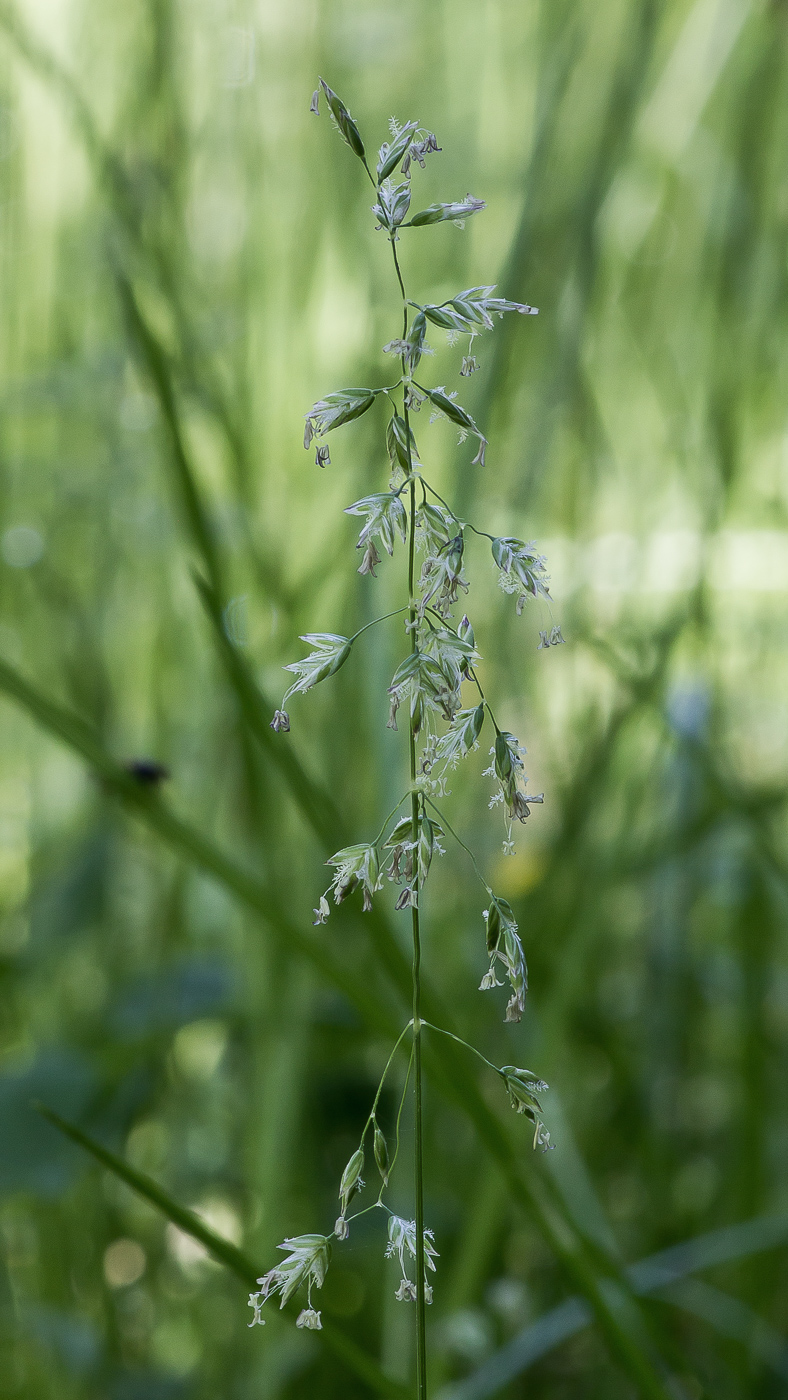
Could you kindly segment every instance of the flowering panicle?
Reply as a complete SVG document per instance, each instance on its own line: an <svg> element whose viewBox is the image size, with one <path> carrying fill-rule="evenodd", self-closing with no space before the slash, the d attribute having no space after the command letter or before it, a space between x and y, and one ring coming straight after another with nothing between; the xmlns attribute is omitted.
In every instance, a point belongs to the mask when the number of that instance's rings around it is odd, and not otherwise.
<svg viewBox="0 0 788 1400"><path fill-rule="evenodd" d="M549 576L545 573L546 559L536 553L536 545L534 541L527 544L513 538L493 538L492 543L493 557L500 571L499 584L505 592L518 595L517 611L520 615L529 596L550 599L548 588Z"/></svg>
<svg viewBox="0 0 788 1400"><path fill-rule="evenodd" d="M395 1295L398 1300L416 1300L416 1284L410 1280L407 1263L415 1261L417 1256L416 1241L416 1221L407 1221L395 1215L390 1215L388 1228L389 1240L385 1252L387 1258L398 1258L403 1278ZM434 1246L434 1235L432 1230L426 1228L423 1232L423 1248L425 1271L425 1292L427 1304L432 1302L432 1289L426 1282L426 1270L435 1271L434 1259L439 1257Z"/></svg>
<svg viewBox="0 0 788 1400"><path fill-rule="evenodd" d="M365 551L359 573L374 573L374 567L381 561L375 546L375 538L379 540L390 556L393 555L395 537L398 532L404 542L407 538L407 516L399 494L392 492L372 494L346 508L345 513L367 517L359 535L357 548Z"/></svg>
<svg viewBox="0 0 788 1400"><path fill-rule="evenodd" d="M268 1298L277 1294L281 1297L280 1308L284 1308L296 1291L306 1282L308 1306L297 1319L297 1326L320 1330L322 1325L319 1312L314 1312L311 1307L311 1291L313 1286L321 1289L330 1262L331 1246L329 1238L319 1234L307 1234L285 1240L278 1248L286 1253L287 1257L258 1280L259 1290L249 1295L249 1304L254 1310L254 1316L249 1326L264 1325L265 1321L261 1314L263 1305Z"/></svg>
<svg viewBox="0 0 788 1400"><path fill-rule="evenodd" d="M484 466L487 440L478 428L470 414L456 402L456 390L449 393L442 387L425 391L433 407L431 421L443 416L460 429L459 442L463 442L469 433L475 435L480 443L477 454L472 463Z"/></svg>
<svg viewBox="0 0 788 1400"><path fill-rule="evenodd" d="M363 415L373 405L377 392L364 388L350 388L328 394L312 406L305 417L304 447L308 449L314 437L320 437L332 430ZM330 459L326 452L321 462L319 447L317 465L325 465Z"/></svg>
<svg viewBox="0 0 788 1400"><path fill-rule="evenodd" d="M360 887L363 893L363 908L365 912L372 908L372 894L381 888L380 866L376 845L363 843L345 848L334 854L326 863L336 869L332 882L332 886L335 903L339 905L349 895Z"/></svg>
<svg viewBox="0 0 788 1400"><path fill-rule="evenodd" d="M550 1135L543 1121L541 1105L537 1095L547 1090L549 1086L529 1071L512 1066L503 1066L500 1071L508 1092L511 1105L517 1113L526 1115L535 1126L533 1147L541 1146L545 1152L551 1148Z"/></svg>
<svg viewBox="0 0 788 1400"><path fill-rule="evenodd" d="M506 1008L505 1021L510 1022L519 1022L523 1015L528 984L526 961L515 917L510 905L501 897L491 896L490 905L483 913L485 923L487 952L490 959L490 966L480 985L480 990L487 990L501 985L495 975L495 963L501 962L509 979L512 994Z"/></svg>
<svg viewBox="0 0 788 1400"><path fill-rule="evenodd" d="M422 1019L419 960L422 895L435 855L443 855L445 834L456 835L433 799L446 792L446 775L477 748L487 715L496 731L489 774L497 784L491 803L505 810L509 851L513 822L526 820L531 805L544 801L526 790L521 746L515 736L500 729L477 676L479 657L474 630L466 614L455 627L451 612L469 586L465 572L467 531L487 534L457 517L430 483L411 425L411 416L428 403L431 421L445 419L458 429L460 443L473 436L479 445L473 462L484 468L487 438L453 390L416 381L432 328L445 331L451 343L467 336L459 375L466 379L478 367L473 344L505 314L536 315L536 307L497 296L493 284L471 287L440 303L410 301L405 290L396 247L405 230L452 222L460 226L486 205L474 196L413 210L412 176L439 147L435 135L413 121L392 122L375 160L368 156L357 125L336 93L320 78L310 109L319 116L322 101L346 144L362 164L375 190L373 213L391 245L395 272L402 295L402 317L397 335L382 348L399 362L399 380L383 388L347 388L325 394L305 414L304 447L314 449L317 466L330 466L327 434L367 413L381 395L389 406L386 439L389 490L373 490L345 508L362 521L356 548L363 553L358 573L372 578L384 552L393 557L397 536L407 547L408 591L401 607L372 620L377 623L404 611L409 653L397 667L389 685L389 727L396 730L399 709L406 706L411 779L405 796L388 816L375 840L347 846L330 856L331 878L314 911L314 924L326 925L331 909L359 890L366 911L387 879L398 887L396 909L409 909L413 927L413 1014L391 1052L359 1143L342 1172L334 1240L346 1241L354 1215L348 1212L364 1186L365 1146L370 1131L381 1191L371 1210L381 1206L399 1152L399 1123L412 1071L416 1082L416 1144L421 1142L421 1035L441 1030ZM401 1273L396 1298L416 1301L419 1326L420 1395L425 1395L424 1304L432 1302L431 1276L438 1258L432 1231L423 1227L423 1166L416 1146L416 1221L389 1213L387 1256L398 1259ZM259 1325L266 1298L279 1294L281 1307L305 1284L308 1297L295 1325L306 1330L321 1329L321 1313L312 1307L311 1290L322 1286L331 1253L330 1236L302 1234L280 1245L287 1257L261 1278L249 1301ZM506 1022L522 1019L527 991L527 968L516 916L506 900L492 893L473 859L490 898L484 916L489 967L481 982L482 990L509 985ZM304 634L310 654L284 667L295 677L271 721L273 732L286 735L291 726L285 704L292 694L303 694L341 669L368 623L351 637L330 633ZM517 595L518 614L528 598L549 600L545 562L533 543L489 535L503 590ZM530 1072L508 1065L498 1070L513 1107L534 1125L534 1146L550 1146L538 1096L547 1087ZM411 1032L412 1047L398 1114L393 1156L376 1115L384 1081L406 1033ZM559 626L540 632L540 651L563 643ZM397 816L406 800L409 815Z"/></svg>
<svg viewBox="0 0 788 1400"><path fill-rule="evenodd" d="M283 668L296 674L297 680L285 693L283 704L294 693L306 693L321 681L335 674L347 659L352 648L352 640L339 634L303 634L300 639L315 649L305 658L287 665ZM272 727L280 729L289 729L289 719L284 711L278 710ZM277 714L280 718L278 725L276 721ZM286 724L282 719L283 714Z"/></svg>
<svg viewBox="0 0 788 1400"><path fill-rule="evenodd" d="M462 228L466 219L486 207L486 202L475 198L468 193L463 200L447 203L435 203L413 215L408 225L412 227L420 227L440 222L451 221Z"/></svg>
<svg viewBox="0 0 788 1400"><path fill-rule="evenodd" d="M517 821L524 823L530 814L530 805L544 803L544 794L528 794L524 789L525 775L521 754L525 752L516 737L510 733L498 731L495 743L490 752L493 757L493 764L484 772L497 780L497 787L489 803L490 808L501 803L505 807L507 822L507 837L504 848L512 846L512 822Z"/></svg>
<svg viewBox="0 0 788 1400"><path fill-rule="evenodd" d="M395 825L386 842L386 849L390 851L389 864L385 872L390 880L405 887L397 902L397 907L407 907L416 897L416 880L421 888L426 882L434 855L446 854L441 839L445 833L440 823L428 817L422 812L419 817L417 841L413 840L412 818L404 817Z"/></svg>

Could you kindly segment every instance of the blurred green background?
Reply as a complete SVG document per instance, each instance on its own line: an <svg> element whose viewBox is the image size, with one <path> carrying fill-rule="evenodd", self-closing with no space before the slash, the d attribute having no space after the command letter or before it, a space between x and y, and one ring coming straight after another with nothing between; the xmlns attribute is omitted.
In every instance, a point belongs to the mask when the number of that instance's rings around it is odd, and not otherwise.
<svg viewBox="0 0 788 1400"><path fill-rule="evenodd" d="M352 631L402 597L404 556L359 579L348 503L388 481L379 411L332 438L333 466L321 473L301 447L302 413L326 391L387 376L380 347L399 330L398 296L362 169L328 124L307 112L318 71L342 94L374 152L392 114L434 128L444 152L414 177L424 204L473 192L490 206L461 232L449 225L402 235L401 254L410 295L432 302L482 281L541 308L538 320L510 317L479 347L482 369L460 394L492 440L483 470L445 425L418 423L419 445L440 490L480 528L537 539L552 572L553 608L531 602L520 619L496 586L487 548L469 547L470 610L496 710L527 746L531 789L548 794L508 860L478 753L458 776L446 809L520 919L532 980L525 1022L513 1029L475 988L485 966L480 891L463 853L451 848L430 882L425 968L458 1029L496 1061L526 1064L550 1081L546 1115L557 1150L541 1159L496 1085L462 1061L482 1107L507 1133L517 1165L603 1272L614 1257L649 1296L640 1319L688 1398L788 1395L787 792L788 420L787 416L788 4L779 0L269 0L28 0L0 7L0 656L3 660L0 801L0 1394L49 1400L257 1400L375 1393L319 1336L294 1331L291 1318L247 1331L246 1287L195 1242L36 1116L30 1100L41 1099L142 1170L267 1268L283 1235L332 1228L337 1187L406 1004L391 974L407 916L337 910L324 930L309 927L330 850L373 833L403 786L402 747L384 725L400 633L379 628L334 681L291 705L292 735L272 737L267 723L304 630ZM464 1107L435 1073L428 1082L427 1216L441 1255L429 1323L433 1390L446 1400L494 1395L620 1399L640 1392L585 1310L538 1207L516 1198ZM369 1216L335 1255L321 1307L397 1383L410 1377L413 1310L396 1303L381 1221ZM172 774L160 795L128 780L104 758L159 760ZM428 382L453 382L458 352L439 348ZM393 1183L392 1205L413 1212L407 1155ZM569 644L537 653L538 631L556 621ZM670 1278L642 1260L676 1245Z"/></svg>

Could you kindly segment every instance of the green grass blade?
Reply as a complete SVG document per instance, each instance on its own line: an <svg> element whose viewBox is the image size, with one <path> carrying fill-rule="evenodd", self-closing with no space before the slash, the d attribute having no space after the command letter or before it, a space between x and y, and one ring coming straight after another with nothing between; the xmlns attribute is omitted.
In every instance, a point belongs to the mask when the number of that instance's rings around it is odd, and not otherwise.
<svg viewBox="0 0 788 1400"><path fill-rule="evenodd" d="M393 1035L399 1034L399 1020L383 1006L363 977L357 975L341 957L335 956L327 939L312 935L287 917L273 892L257 877L245 870L196 829L175 815L158 794L148 791L106 752L97 738L81 720L45 697L5 661L0 660L0 690L15 699L43 726L77 752L96 770L107 788L173 851L216 879L266 922L273 933L291 949L309 959L321 973L356 1005L371 1025L386 1026Z"/></svg>
<svg viewBox="0 0 788 1400"><path fill-rule="evenodd" d="M670 1291L701 1269L752 1256L783 1244L788 1237L788 1217L774 1217L755 1220L717 1230L671 1247L630 1266L626 1272L636 1293L645 1294L666 1290L665 1296L680 1306L690 1306L690 1294ZM441 1392L438 1400L485 1400L508 1385L548 1353L591 1323L592 1316L588 1307L578 1296L566 1300L528 1326L463 1380ZM750 1326L757 1320L749 1309L731 1298L726 1301L735 1304L737 1321L746 1317ZM701 1313L707 1321L715 1322L714 1308L710 1306ZM740 1331L725 1333L741 1339Z"/></svg>
<svg viewBox="0 0 788 1400"><path fill-rule="evenodd" d="M254 1287L261 1270L238 1248L218 1235L193 1212L179 1205L151 1178L128 1164L120 1157L44 1104L37 1101L34 1106L38 1112L66 1136L81 1147L138 1193L149 1201L182 1230L200 1242L217 1260L225 1265L250 1287Z"/></svg>
<svg viewBox="0 0 788 1400"><path fill-rule="evenodd" d="M156 395L167 432L168 451L188 533L208 577L195 574L196 585L212 627L214 641L228 681L235 694L242 717L268 757L282 773L306 819L324 843L331 844L332 850L342 843L342 819L328 793L308 775L295 752L292 737L284 740L273 735L269 725L275 707L262 693L245 660L227 634L223 613L228 600L224 584L225 568L209 512L203 501L182 431L173 373L167 354L144 316L130 283L121 272L116 278L130 333Z"/></svg>

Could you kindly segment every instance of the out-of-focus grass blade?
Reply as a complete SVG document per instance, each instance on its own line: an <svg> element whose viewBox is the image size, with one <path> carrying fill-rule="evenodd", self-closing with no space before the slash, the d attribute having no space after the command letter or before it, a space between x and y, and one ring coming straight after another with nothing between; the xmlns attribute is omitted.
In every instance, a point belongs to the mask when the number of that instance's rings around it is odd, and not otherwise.
<svg viewBox="0 0 788 1400"><path fill-rule="evenodd" d="M200 1242L216 1260L223 1264L248 1286L254 1288L261 1270L245 1253L210 1229L196 1214L180 1205L151 1178L132 1167L116 1154L42 1103L35 1103L38 1112L70 1139L80 1146L133 1190L149 1201L180 1229ZM366 1356L357 1345L330 1322L323 1322L322 1334L324 1341L357 1375L379 1394L401 1400L410 1393L406 1389L385 1376L370 1357ZM290 1305L290 1312L298 1311L297 1305Z"/></svg>
<svg viewBox="0 0 788 1400"><path fill-rule="evenodd" d="M156 395L167 432L169 453L186 527L208 578L196 577L197 588L212 626L215 643L230 686L234 690L243 719L269 758L282 773L306 819L323 841L341 844L341 817L328 793L305 771L290 740L274 737L269 724L275 708L262 693L245 660L227 634L223 613L228 600L224 584L224 565L210 515L202 499L181 428L174 381L167 354L143 314L130 283L122 273L117 273L116 280L131 334Z"/></svg>
<svg viewBox="0 0 788 1400"><path fill-rule="evenodd" d="M346 960L334 954L328 941L312 935L287 917L274 894L259 878L243 869L196 829L175 815L157 794L144 787L108 754L92 731L77 717L45 697L10 665L0 659L0 690L11 696L42 724L85 758L109 789L173 850L216 879L259 915L288 947L311 960L324 976L354 1003L370 1023L397 1036L400 1026L363 978L354 973Z"/></svg>
<svg viewBox="0 0 788 1400"><path fill-rule="evenodd" d="M152 1203L183 1231L198 1240L218 1260L229 1268L247 1284L253 1287L261 1270L241 1250L215 1233L193 1212L179 1205L147 1175L138 1171L113 1152L41 1102L34 1102L35 1109L59 1130L89 1153L133 1189Z"/></svg>
<svg viewBox="0 0 788 1400"><path fill-rule="evenodd" d="M200 497L195 479L187 458L179 423L174 388L163 349L142 315L130 284L119 270L116 274L116 283L131 336L154 387L167 432L170 454L187 529L208 573L214 591L221 596L224 592L222 584L223 571L212 523Z"/></svg>
<svg viewBox="0 0 788 1400"><path fill-rule="evenodd" d="M668 1300L693 1311L729 1336L748 1342L756 1323L765 1342L758 1352L760 1358L784 1375L782 1367L788 1365L785 1342L743 1304L716 1289L703 1285L703 1292L685 1292L684 1279L699 1270L746 1257L774 1248L788 1240L788 1217L770 1217L726 1227L666 1249L630 1266L625 1273L638 1295L662 1292ZM487 1400L548 1353L592 1322L592 1316L587 1304L578 1297L568 1299L535 1321L488 1359L470 1376L440 1392L438 1400Z"/></svg>
<svg viewBox="0 0 788 1400"><path fill-rule="evenodd" d="M685 1312L689 1312L705 1321L719 1333L741 1343L755 1359L771 1369L784 1380L788 1380L788 1343L785 1338L761 1318L746 1304L702 1280L687 1279L669 1286L661 1296Z"/></svg>
<svg viewBox="0 0 788 1400"><path fill-rule="evenodd" d="M719 1229L670 1247L630 1266L628 1273L633 1286L639 1294L649 1292L702 1269L739 1259L774 1248L788 1240L788 1215L755 1219Z"/></svg>
<svg viewBox="0 0 788 1400"><path fill-rule="evenodd" d="M459 1065L447 1065L444 1051L443 1066L454 1072L456 1100L471 1117L481 1141L498 1163L512 1197L536 1220L567 1274L573 1278L587 1300L589 1316L593 1315L612 1355L635 1383L640 1395L667 1400L671 1393L659 1372L643 1320L634 1302L626 1280L622 1278L614 1263L592 1247L568 1218L553 1184L539 1168L523 1173L511 1140L499 1121L490 1111L473 1079L463 1074Z"/></svg>

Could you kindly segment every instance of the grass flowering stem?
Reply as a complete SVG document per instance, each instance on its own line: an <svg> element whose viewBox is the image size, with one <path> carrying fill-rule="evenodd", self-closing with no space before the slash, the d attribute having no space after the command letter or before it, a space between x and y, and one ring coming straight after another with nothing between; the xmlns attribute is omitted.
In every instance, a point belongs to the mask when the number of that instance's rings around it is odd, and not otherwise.
<svg viewBox="0 0 788 1400"><path fill-rule="evenodd" d="M411 907L412 924L413 1050L415 1110L414 1142L416 1281L417 1343L416 1353L417 1393L418 1400L427 1400L426 1341L426 1315L423 1180L423 1108L421 1040L421 946L419 901L420 883L417 864L413 886L415 901ZM410 503L408 539L408 597L411 656L418 650L416 626L417 618L415 591L416 480L413 469L410 424L407 397L405 393L403 403ZM411 840L416 850L419 837L420 796L417 790L416 728L412 708L409 715L408 739L411 788ZM395 238L391 237L391 244L395 270L403 301L403 341L408 337L408 301L397 254ZM406 371L404 354L402 358L403 376Z"/></svg>
<svg viewBox="0 0 788 1400"><path fill-rule="evenodd" d="M362 1135L362 1143L368 1127L375 1117L377 1107L386 1077L396 1053L403 1039L412 1025L412 1019L406 1025L397 1040L390 1054L379 1083L372 1107Z"/></svg>
<svg viewBox="0 0 788 1400"><path fill-rule="evenodd" d="M485 1065L491 1069L501 1078L506 1079L500 1068L495 1065L484 1056L478 1049L468 1042L453 1033L435 1025L427 1021L423 1021L422 1025L427 1028L447 1037L469 1050L479 1058Z"/></svg>
<svg viewBox="0 0 788 1400"><path fill-rule="evenodd" d="M377 618L369 622L363 626L348 640L352 644L368 629L392 617L407 611L407 607L403 606Z"/></svg>
<svg viewBox="0 0 788 1400"><path fill-rule="evenodd" d="M372 844L376 847L381 840L392 818L407 799L410 794L406 793L401 797L396 805L389 812L382 825Z"/></svg>
<svg viewBox="0 0 788 1400"><path fill-rule="evenodd" d="M455 840L469 856L471 860L475 871L489 896L493 898L493 892L481 872L473 853L467 845L459 836L448 821L444 814L430 798L426 796L425 800L434 810L451 835Z"/></svg>
<svg viewBox="0 0 788 1400"><path fill-rule="evenodd" d="M395 1149L388 1175L392 1174L399 1154L400 1142L400 1129L401 1119L409 1084L411 1072L413 1067L414 1051L413 1045L410 1052L403 1089L398 1109L395 1127Z"/></svg>

